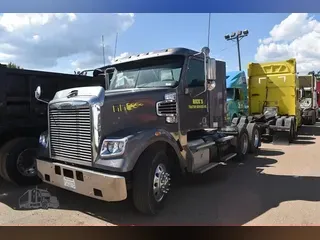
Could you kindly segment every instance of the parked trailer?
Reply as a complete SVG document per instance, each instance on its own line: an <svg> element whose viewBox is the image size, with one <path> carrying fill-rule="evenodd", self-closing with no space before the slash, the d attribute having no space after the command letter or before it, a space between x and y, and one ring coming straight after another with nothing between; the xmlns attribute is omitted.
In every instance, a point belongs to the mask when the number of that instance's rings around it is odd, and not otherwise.
<svg viewBox="0 0 320 240"><path fill-rule="evenodd" d="M141 54L116 61L113 65L104 68L105 76L112 78L107 82L106 91L101 87L88 87L68 89L58 92L49 104L49 132L43 132L40 137L46 140L41 144L37 160L37 168L40 176L47 183L84 195L109 202L114 201L121 201L127 198L127 191L132 189L134 206L142 213L155 214L162 208L170 188L170 177L178 177L180 173L201 174L217 166L226 164L229 159L243 160L255 142L252 136L259 132L255 123L242 122L235 126L225 126L226 110L226 63L209 57L209 48L204 48L200 53L183 47ZM83 120L81 135L78 126L72 121L60 126L69 117L74 121ZM72 91L78 93L70 98L66 98ZM75 130L73 135L67 135L71 127ZM36 96L41 99L39 86ZM52 116L57 116L53 122Z"/></svg>
<svg viewBox="0 0 320 240"><path fill-rule="evenodd" d="M284 143L289 144L295 139L298 129L301 125L301 112L299 102L299 84L296 69L296 59L289 59L289 60L278 62L256 63L250 63L248 66L249 104L249 109L250 121L256 123L260 126L260 130L263 137L272 138L274 144L279 144Z"/></svg>
<svg viewBox="0 0 320 240"><path fill-rule="evenodd" d="M314 72L312 72L307 75L298 77L299 82L300 96L300 100L299 98L300 105L302 112L302 124L310 125L314 125L316 122L318 118L318 113L319 109L317 99L318 96L316 86L316 78Z"/></svg>
<svg viewBox="0 0 320 240"><path fill-rule="evenodd" d="M35 166L35 158L39 140L40 133L47 129L47 103L37 101L34 97L34 92L38 84L42 86L42 94L44 99L52 99L56 92L65 88L96 85L104 86L104 79L100 77L96 78L75 75L46 72L7 68L5 64L0 66L0 162L0 177L18 185L28 185L37 183L41 180L37 177ZM40 141L45 141L41 138Z"/></svg>

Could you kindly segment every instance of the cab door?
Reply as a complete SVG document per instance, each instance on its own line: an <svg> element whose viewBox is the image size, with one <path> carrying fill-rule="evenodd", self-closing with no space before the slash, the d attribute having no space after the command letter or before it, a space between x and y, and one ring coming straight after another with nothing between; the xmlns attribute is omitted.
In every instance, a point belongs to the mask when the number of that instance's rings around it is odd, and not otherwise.
<svg viewBox="0 0 320 240"><path fill-rule="evenodd" d="M208 101L207 92L204 92L205 88L204 86L205 82L205 78L204 65L203 59L193 57L189 58L187 68L183 76L183 90L179 97L180 128L182 132L206 128L207 128L209 124L209 115L207 109Z"/></svg>

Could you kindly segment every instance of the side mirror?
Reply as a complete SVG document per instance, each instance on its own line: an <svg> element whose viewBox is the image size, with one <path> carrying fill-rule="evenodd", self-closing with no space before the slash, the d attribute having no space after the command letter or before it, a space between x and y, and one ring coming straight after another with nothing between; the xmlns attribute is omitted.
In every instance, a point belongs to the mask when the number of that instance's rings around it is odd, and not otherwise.
<svg viewBox="0 0 320 240"><path fill-rule="evenodd" d="M109 77L109 72L108 74L105 70L104 78L105 80L105 84L106 90L109 89L109 80L110 82Z"/></svg>
<svg viewBox="0 0 320 240"><path fill-rule="evenodd" d="M41 92L41 88L42 87L38 86L35 91L35 97L38 101L43 102L48 104L48 102L41 99L40 100Z"/></svg>
<svg viewBox="0 0 320 240"><path fill-rule="evenodd" d="M207 86L207 90L210 91L214 90L216 86L216 82L213 80L209 82L208 82Z"/></svg>
<svg viewBox="0 0 320 240"><path fill-rule="evenodd" d="M35 97L38 101L40 99L41 93L41 87L39 86L38 85L35 91Z"/></svg>
<svg viewBox="0 0 320 240"><path fill-rule="evenodd" d="M207 74L207 80L210 81L216 80L216 60L213 58L208 58L207 61L207 72L206 70Z"/></svg>
<svg viewBox="0 0 320 240"><path fill-rule="evenodd" d="M212 91L216 86L215 79L216 81L216 63L215 59L211 58L208 58L207 60L206 69L207 89L208 91Z"/></svg>
<svg viewBox="0 0 320 240"><path fill-rule="evenodd" d="M300 98L303 98L304 96L304 89L302 88L299 90L300 94Z"/></svg>
<svg viewBox="0 0 320 240"><path fill-rule="evenodd" d="M106 90L108 90L110 86L111 81L115 78L115 75L116 77L118 72L117 69L114 67L109 67L111 68L107 68L104 70L105 84ZM112 71L112 77L113 78L109 79L109 72L107 71Z"/></svg>

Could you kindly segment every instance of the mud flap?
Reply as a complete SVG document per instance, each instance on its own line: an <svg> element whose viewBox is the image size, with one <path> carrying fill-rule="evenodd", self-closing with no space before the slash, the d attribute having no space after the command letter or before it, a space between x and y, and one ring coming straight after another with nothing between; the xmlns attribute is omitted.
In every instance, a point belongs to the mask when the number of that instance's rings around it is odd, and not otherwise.
<svg viewBox="0 0 320 240"><path fill-rule="evenodd" d="M292 119L290 116L289 118L285 117L280 117L282 118L278 118L276 122L276 125L270 127L273 131L273 144L276 145L289 145L292 140L292 136L294 129L292 129Z"/></svg>
<svg viewBox="0 0 320 240"><path fill-rule="evenodd" d="M273 138L273 145L290 145L289 139L290 137L290 132L288 131L274 131Z"/></svg>

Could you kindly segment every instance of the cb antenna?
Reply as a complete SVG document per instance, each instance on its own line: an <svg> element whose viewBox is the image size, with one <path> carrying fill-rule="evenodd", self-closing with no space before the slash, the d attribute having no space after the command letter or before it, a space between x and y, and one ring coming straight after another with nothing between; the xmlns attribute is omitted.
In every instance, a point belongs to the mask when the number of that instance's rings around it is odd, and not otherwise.
<svg viewBox="0 0 320 240"><path fill-rule="evenodd" d="M114 60L116 56L117 45L118 37L118 31L116 34L115 44L114 53Z"/></svg>
<svg viewBox="0 0 320 240"><path fill-rule="evenodd" d="M104 39L104 35L102 35L102 48L103 54L102 52L103 56L103 63L104 65L102 66L105 66L105 48Z"/></svg>
<svg viewBox="0 0 320 240"><path fill-rule="evenodd" d="M208 41L207 46L209 49L210 41L210 32L211 18L211 13L209 13L208 26L208 37L207 35Z"/></svg>

